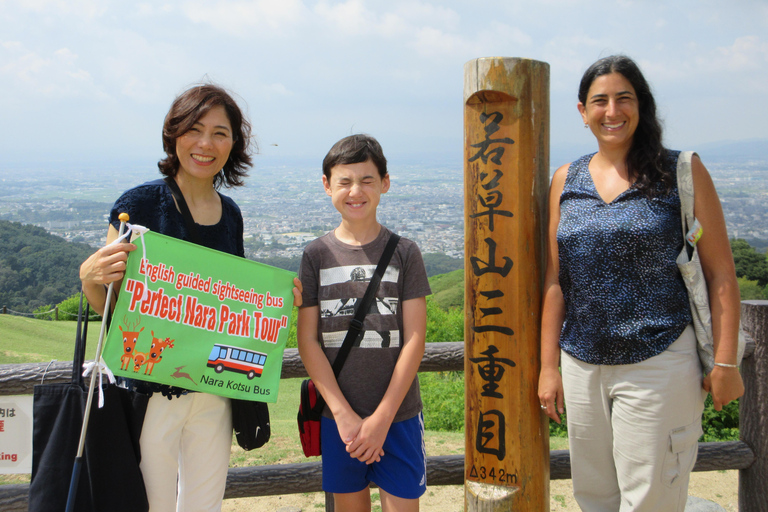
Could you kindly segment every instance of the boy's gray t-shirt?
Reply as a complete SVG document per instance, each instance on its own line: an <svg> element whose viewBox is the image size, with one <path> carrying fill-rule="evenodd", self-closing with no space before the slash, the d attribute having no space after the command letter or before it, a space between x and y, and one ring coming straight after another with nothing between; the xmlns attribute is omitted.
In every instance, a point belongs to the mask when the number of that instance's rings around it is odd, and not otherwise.
<svg viewBox="0 0 768 512"><path fill-rule="evenodd" d="M364 418L372 414L385 394L400 352L403 335L402 302L431 294L420 250L412 240L401 238L384 275L372 306L365 318L363 337L353 347L344 365L338 380L341 390L355 412ZM299 273L303 286L303 307L320 306L317 337L332 365L343 341L354 313L356 301L363 297L391 232L383 226L378 236L372 243L361 246L348 245L337 239L333 231L313 241L305 248ZM401 421L417 415L423 409L416 377L405 397L393 421ZM327 407L323 415L333 417Z"/></svg>

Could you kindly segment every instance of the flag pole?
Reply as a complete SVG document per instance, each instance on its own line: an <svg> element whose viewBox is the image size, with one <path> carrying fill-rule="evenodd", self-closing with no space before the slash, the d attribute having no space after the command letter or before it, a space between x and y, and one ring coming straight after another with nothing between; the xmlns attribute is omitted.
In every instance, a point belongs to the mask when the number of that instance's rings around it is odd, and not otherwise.
<svg viewBox="0 0 768 512"><path fill-rule="evenodd" d="M113 292L114 282L111 282L108 287L106 296L104 313L102 319L101 327L95 357L95 365L91 372L86 403L78 447L69 488L65 512L73 512L75 503L78 483L82 465L85 441L93 398L93 391L95 387L97 374L101 372L100 364L102 349L107 325L108 309L110 306ZM125 225L129 218L128 213L120 213L118 217L120 221L118 239L123 236L125 229Z"/></svg>

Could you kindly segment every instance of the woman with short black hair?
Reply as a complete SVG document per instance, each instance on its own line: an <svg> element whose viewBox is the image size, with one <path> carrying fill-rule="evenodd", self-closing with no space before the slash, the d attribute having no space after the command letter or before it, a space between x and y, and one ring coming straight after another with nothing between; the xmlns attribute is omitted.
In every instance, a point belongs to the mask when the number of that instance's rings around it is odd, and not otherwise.
<svg viewBox="0 0 768 512"><path fill-rule="evenodd" d="M161 173L167 177L142 184L123 193L112 208L106 246L100 249L81 265L80 274L84 291L92 307L100 313L106 309L106 285L115 281L117 291L123 278L128 252L137 249L134 244L125 242L109 245L118 238L119 213L129 213L131 223L146 227L153 231L183 240L194 241L169 187L177 185L192 215L199 244L244 258L242 214L234 201L218 192L218 188L241 186L250 164L250 124L230 94L217 85L205 84L190 88L175 99L165 119L162 136L166 157L157 164ZM128 381L135 389L151 394L141 435L141 467L151 512L220 511L225 488L232 440L231 406L230 399L210 394L190 392L180 388L140 381Z"/></svg>

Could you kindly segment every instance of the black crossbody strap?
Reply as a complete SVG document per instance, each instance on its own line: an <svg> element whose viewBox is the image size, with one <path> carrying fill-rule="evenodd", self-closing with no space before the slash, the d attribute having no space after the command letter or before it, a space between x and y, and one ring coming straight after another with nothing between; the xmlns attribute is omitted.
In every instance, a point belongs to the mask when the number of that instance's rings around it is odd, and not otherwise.
<svg viewBox="0 0 768 512"><path fill-rule="evenodd" d="M335 375L337 379L350 352L355 341L362 330L364 318L369 310L373 299L377 291L384 273L389 263L399 241L400 236L392 232L390 237L377 265L374 273L363 297L358 303L356 308L354 317L352 321L332 367ZM325 401L318 391L315 405L312 410L319 415L325 406Z"/></svg>
<svg viewBox="0 0 768 512"><path fill-rule="evenodd" d="M167 176L164 180L168 186L178 206L183 217L190 237L190 241L199 245L200 245L200 239L196 225L187 204L179 187L173 177Z"/></svg>
<svg viewBox="0 0 768 512"><path fill-rule="evenodd" d="M337 379L356 339L362 331L364 319L371 306L372 302L379 287L381 280L399 241L400 236L394 233L392 233L378 263L374 273L363 297L358 303L348 331L334 362L333 367L334 373Z"/></svg>

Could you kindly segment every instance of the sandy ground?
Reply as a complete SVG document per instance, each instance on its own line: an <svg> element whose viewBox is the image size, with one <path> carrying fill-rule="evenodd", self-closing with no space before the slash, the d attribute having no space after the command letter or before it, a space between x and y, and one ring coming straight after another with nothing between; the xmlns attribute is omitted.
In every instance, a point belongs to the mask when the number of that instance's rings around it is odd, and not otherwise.
<svg viewBox="0 0 768 512"><path fill-rule="evenodd" d="M225 500L223 508L223 512L322 512L324 508L324 495L320 493L301 494L256 498ZM688 495L695 496L715 502L730 512L738 510L738 470L692 473ZM463 486L442 486L429 488L420 503L420 510L428 512L454 512L463 511ZM579 508L573 499L570 480L557 480L550 483L550 511L555 512L578 512ZM379 503L375 500L374 505Z"/></svg>

